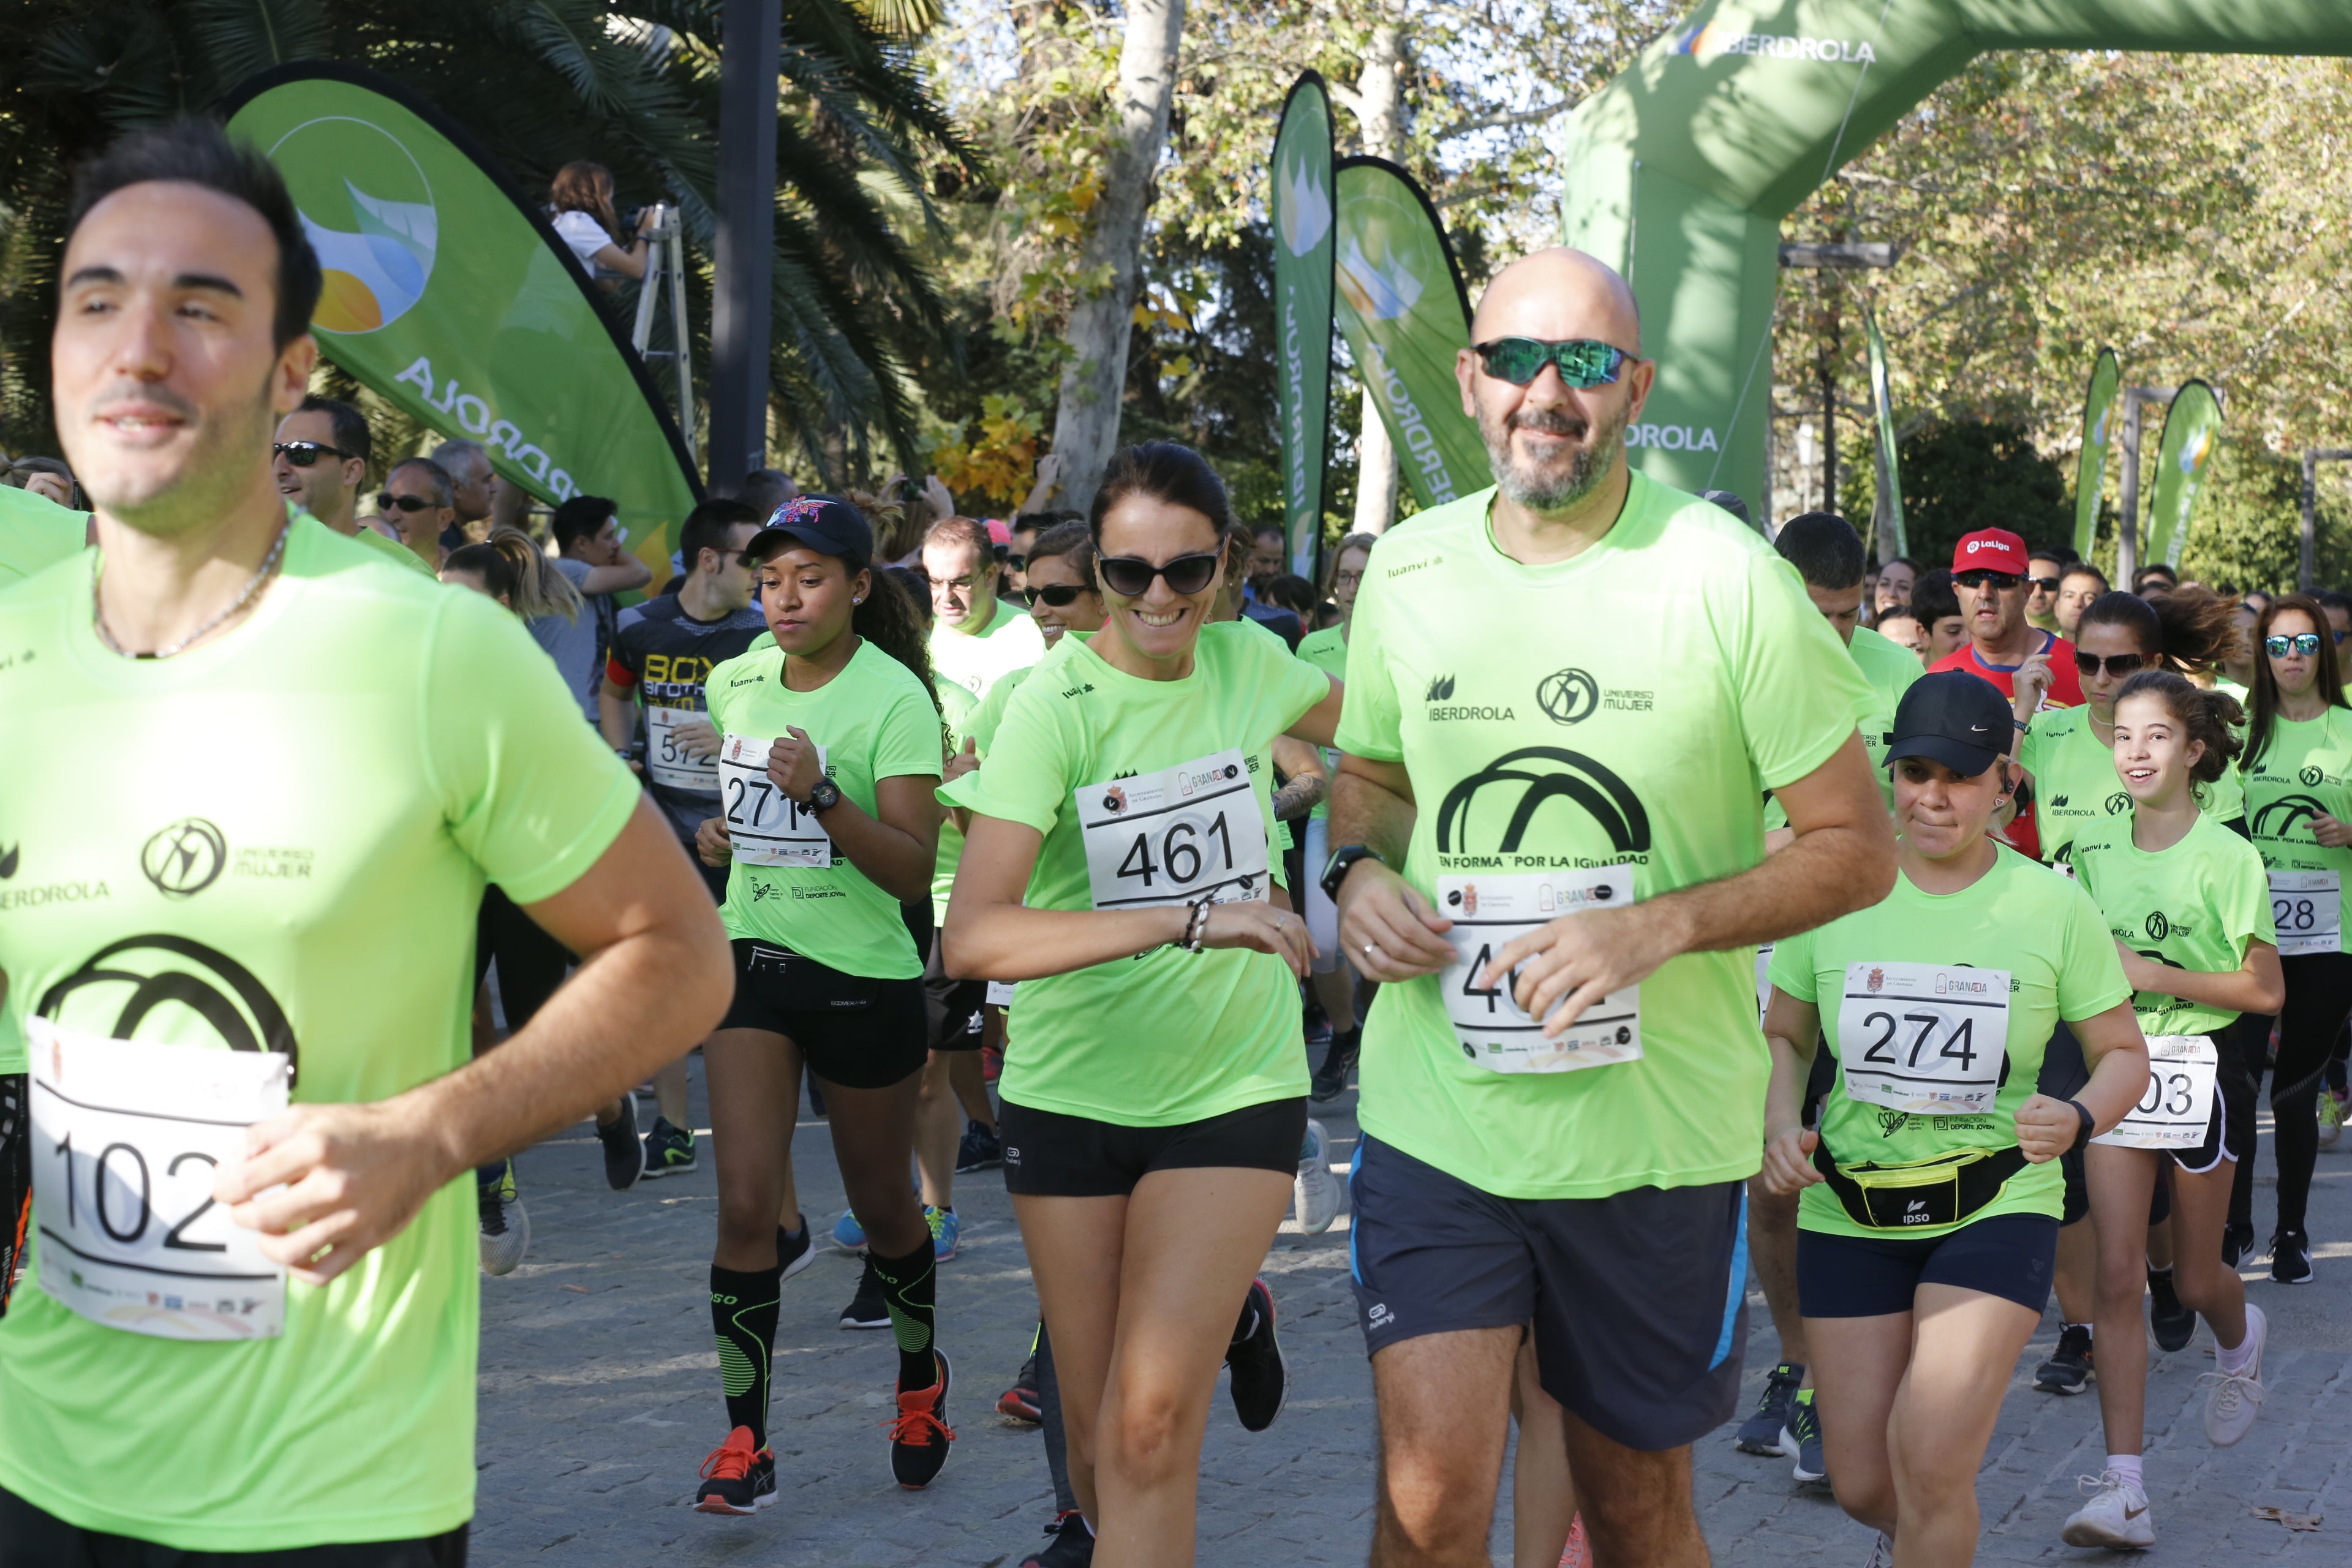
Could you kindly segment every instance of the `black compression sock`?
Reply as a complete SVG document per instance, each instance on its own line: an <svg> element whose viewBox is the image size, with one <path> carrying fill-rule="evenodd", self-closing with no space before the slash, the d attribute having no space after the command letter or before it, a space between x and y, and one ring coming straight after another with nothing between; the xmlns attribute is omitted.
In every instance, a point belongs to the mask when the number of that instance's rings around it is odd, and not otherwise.
<svg viewBox="0 0 2352 1568"><path fill-rule="evenodd" d="M778 1325L781 1267L744 1273L714 1267L709 1270L711 1311L730 1426L749 1426L757 1449L767 1447L767 1422L772 1349Z"/></svg>
<svg viewBox="0 0 2352 1568"><path fill-rule="evenodd" d="M872 1268L880 1282L899 1352L898 1389L903 1392L929 1388L940 1380L934 1355L936 1265L932 1241L927 1235L916 1251L903 1257L888 1259L868 1252Z"/></svg>

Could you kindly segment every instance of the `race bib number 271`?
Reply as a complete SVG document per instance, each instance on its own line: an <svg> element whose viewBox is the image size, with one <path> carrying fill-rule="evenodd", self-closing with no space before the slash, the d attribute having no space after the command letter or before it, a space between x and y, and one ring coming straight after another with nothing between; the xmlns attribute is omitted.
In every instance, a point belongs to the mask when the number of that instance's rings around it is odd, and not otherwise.
<svg viewBox="0 0 2352 1568"><path fill-rule="evenodd" d="M260 1233L236 1226L211 1196L216 1169L245 1152L246 1128L286 1108L290 1077L286 1055L110 1040L61 1030L37 1016L28 1019L34 1212L39 1237L38 1278L43 1290L78 1315L106 1327L179 1341L240 1341L278 1336L283 1330L287 1273L260 1252Z"/></svg>
<svg viewBox="0 0 2352 1568"><path fill-rule="evenodd" d="M832 842L815 814L782 793L767 774L773 740L729 734L723 738L719 762L719 791L733 858L752 865L828 868L833 865ZM818 746L819 770L826 768L826 751Z"/></svg>

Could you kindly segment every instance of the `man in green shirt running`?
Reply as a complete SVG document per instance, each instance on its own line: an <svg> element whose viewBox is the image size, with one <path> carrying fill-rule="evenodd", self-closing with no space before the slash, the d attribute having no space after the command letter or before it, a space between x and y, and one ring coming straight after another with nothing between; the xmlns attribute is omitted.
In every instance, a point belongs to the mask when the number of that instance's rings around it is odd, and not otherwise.
<svg viewBox="0 0 2352 1568"><path fill-rule="evenodd" d="M1354 610L1328 869L1350 961L1384 986L1363 1038L1353 1241L1356 1283L1379 1404L1383 1473L1371 1560L1378 1566L1483 1562L1521 1335L1531 1326L1543 1391L1560 1405L1583 1520L1600 1561L1703 1563L1687 1445L1732 1414L1744 1326L1743 1187L1760 1164L1768 1055L1757 1023L1753 947L1881 900L1894 882L1893 835L1855 728L1870 703L1863 680L1789 567L1760 537L1710 504L1629 471L1623 436L1653 384L1632 291L1612 269L1581 252L1552 248L1513 264L1489 286L1457 366L1465 411L1477 418L1499 486L1413 518L1384 536ZM1795 841L1766 860L1759 782L1786 808Z"/></svg>
<svg viewBox="0 0 2352 1568"><path fill-rule="evenodd" d="M0 841L20 848L9 890L60 889L45 900L0 903L5 1007L30 1039L35 1236L23 1284L0 1323L0 1557L11 1563L173 1562L377 1568L462 1563L475 1489L474 1412L478 1303L469 1170L573 1122L688 1047L716 1023L730 990L728 948L709 896L630 773L562 702L558 680L520 625L480 595L449 593L290 510L270 476L271 430L300 401L318 351L307 327L321 273L284 184L262 154L193 121L123 141L79 171L61 262L51 386L60 441L97 507L97 545L0 594L0 733L43 738L0 794ZM499 1051L467 1060L474 912L492 880L583 962L573 979Z"/></svg>

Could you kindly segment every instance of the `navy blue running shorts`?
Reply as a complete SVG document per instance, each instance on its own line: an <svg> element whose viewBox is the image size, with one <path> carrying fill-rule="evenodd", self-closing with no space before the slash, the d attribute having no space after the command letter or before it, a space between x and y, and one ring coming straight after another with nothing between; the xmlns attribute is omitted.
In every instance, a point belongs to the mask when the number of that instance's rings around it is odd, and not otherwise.
<svg viewBox="0 0 2352 1568"><path fill-rule="evenodd" d="M1366 1134L1349 1177L1351 1271L1369 1354L1417 1336L1473 1330L1530 1326L1541 1385L1554 1399L1612 1440L1643 1452L1687 1446L1735 1415L1747 1327L1744 1181L1666 1189L1643 1186L1596 1199L1511 1199L1489 1194Z"/></svg>
<svg viewBox="0 0 2352 1568"><path fill-rule="evenodd" d="M1929 1283L1948 1285L2007 1299L2040 1313L2046 1306L2053 1284L2059 1221L2050 1215L2012 1214L1974 1220L1942 1237L1859 1237L1801 1229L1798 1236L1797 1267L1801 1313L1807 1319L1879 1317L1912 1311L1917 1287Z"/></svg>

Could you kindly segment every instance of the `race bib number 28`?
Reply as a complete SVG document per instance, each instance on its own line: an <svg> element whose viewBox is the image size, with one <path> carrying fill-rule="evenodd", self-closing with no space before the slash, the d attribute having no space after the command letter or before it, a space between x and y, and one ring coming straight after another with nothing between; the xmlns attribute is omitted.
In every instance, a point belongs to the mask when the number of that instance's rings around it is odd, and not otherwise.
<svg viewBox="0 0 2352 1568"><path fill-rule="evenodd" d="M1508 943L1565 915L1631 905L1634 901L1632 868L1617 866L1569 872L1439 878L1437 887L1439 912L1454 923L1448 934L1455 956L1438 979L1451 1024L1466 1058L1483 1067L1500 1073L1559 1073L1640 1059L1640 985L1628 986L1593 1004L1557 1038L1545 1037L1542 1022L1524 1011L1515 999L1516 970L1492 989L1478 986L1478 974Z"/></svg>
<svg viewBox="0 0 2352 1568"><path fill-rule="evenodd" d="M86 1320L118 1330L183 1341L238 1341L273 1337L283 1331L287 1273L259 1251L260 1233L236 1226L211 1196L217 1166L244 1153L247 1127L286 1108L290 1077L286 1055L118 1041L71 1033L28 1018L34 1211L39 1239L38 1281L47 1294Z"/></svg>
<svg viewBox="0 0 2352 1568"><path fill-rule="evenodd" d="M1849 963L1837 1021L1837 1053L1850 1098L1857 1101L1918 1114L1982 1114L1993 1108L2005 1059L2011 980L2010 971L1888 962Z"/></svg>
<svg viewBox="0 0 2352 1568"><path fill-rule="evenodd" d="M2274 870L2268 873L2269 889L2276 929L2278 951L2283 956L2342 952L2340 879L2336 873Z"/></svg>
<svg viewBox="0 0 2352 1568"><path fill-rule="evenodd" d="M1266 900L1270 884L1267 831L1245 759L1235 748L1159 772L1079 787L1074 794L1094 908L1099 910Z"/></svg>
<svg viewBox="0 0 2352 1568"><path fill-rule="evenodd" d="M718 764L721 805L734 858L752 865L828 868L833 863L831 840L814 814L782 793L767 775L772 740L728 734L723 739ZM826 766L825 748L818 747L820 771Z"/></svg>

